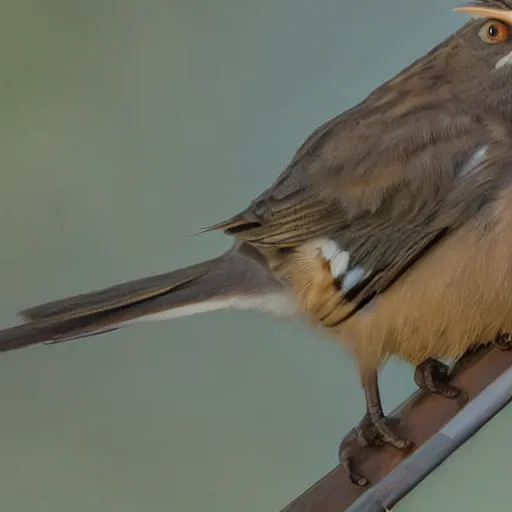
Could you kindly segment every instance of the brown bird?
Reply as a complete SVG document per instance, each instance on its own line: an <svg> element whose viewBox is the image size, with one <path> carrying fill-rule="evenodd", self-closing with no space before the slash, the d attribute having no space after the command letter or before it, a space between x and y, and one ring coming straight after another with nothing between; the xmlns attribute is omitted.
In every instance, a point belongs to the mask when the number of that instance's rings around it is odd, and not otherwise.
<svg viewBox="0 0 512 512"><path fill-rule="evenodd" d="M59 342L118 329L136 321L169 318L229 307L260 310L279 315L305 314L327 334L341 340L357 361L368 410L356 432L362 442L388 443L405 450L410 443L395 433L382 410L376 373L390 357L397 357L419 367L418 380L431 391L454 397L458 392L444 381L443 365L434 364L433 359L456 359L470 348L512 328L512 0L477 2L456 10L478 17L379 88L358 105L320 126L302 145L275 183L239 214L206 230L220 230L236 239L231 250L217 258L184 269L37 306L21 313L27 323L0 331L0 350L11 350L42 342ZM344 460L354 482L364 486L366 479L356 473L346 455Z"/></svg>

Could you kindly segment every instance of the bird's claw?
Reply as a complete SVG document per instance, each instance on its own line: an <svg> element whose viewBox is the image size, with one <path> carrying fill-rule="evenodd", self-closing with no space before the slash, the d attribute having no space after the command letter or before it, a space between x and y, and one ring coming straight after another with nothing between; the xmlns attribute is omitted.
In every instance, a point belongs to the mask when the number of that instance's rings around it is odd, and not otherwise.
<svg viewBox="0 0 512 512"><path fill-rule="evenodd" d="M462 395L463 393L460 389L448 383L450 379L449 367L443 363L435 359L429 358L416 367L414 374L414 380L419 388L429 391L430 393L439 395L450 399L454 399Z"/></svg>
<svg viewBox="0 0 512 512"><path fill-rule="evenodd" d="M395 432L395 427L399 420L383 416L374 421L366 414L362 421L347 434L340 444L338 453L340 462L347 472L352 483L359 487L367 486L370 482L369 479L357 471L356 465L354 459L354 452L357 447L369 447L367 446L381 447L387 444L392 446L401 451L406 451L412 447L412 442L402 437Z"/></svg>
<svg viewBox="0 0 512 512"><path fill-rule="evenodd" d="M496 338L492 341L492 345L496 348L500 350L507 351L512 350L512 333L501 333L496 336Z"/></svg>

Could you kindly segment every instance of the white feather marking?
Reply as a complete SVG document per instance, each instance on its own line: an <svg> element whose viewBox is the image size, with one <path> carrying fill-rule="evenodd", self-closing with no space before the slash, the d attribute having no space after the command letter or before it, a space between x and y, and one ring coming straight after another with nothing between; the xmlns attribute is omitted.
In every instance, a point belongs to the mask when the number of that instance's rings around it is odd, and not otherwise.
<svg viewBox="0 0 512 512"><path fill-rule="evenodd" d="M163 321L191 315L229 308L233 306L234 298L225 298L196 303L167 310L130 320L122 325L126 325L134 323L158 321Z"/></svg>
<svg viewBox="0 0 512 512"><path fill-rule="evenodd" d="M470 174L476 170L479 166L485 159L488 151L488 146L484 145L477 150L466 164L465 164L460 173L461 176L464 176Z"/></svg>
<svg viewBox="0 0 512 512"><path fill-rule="evenodd" d="M237 296L218 299L214 299L175 308L129 320L118 325L119 327L123 327L137 323L169 320L181 317L224 309L254 310L279 316L292 316L299 312L299 305L292 295L286 292L263 295L247 296Z"/></svg>
<svg viewBox="0 0 512 512"><path fill-rule="evenodd" d="M358 266L351 270L347 272L342 281L342 289L345 293L348 291L360 282L366 275L366 273L363 268Z"/></svg>
<svg viewBox="0 0 512 512"><path fill-rule="evenodd" d="M330 264L331 273L334 278L338 278L344 274L348 268L350 257L349 253L342 250L338 244L334 241L329 239L322 239L319 244L322 255Z"/></svg>
<svg viewBox="0 0 512 512"><path fill-rule="evenodd" d="M299 313L301 309L297 300L291 293L283 291L283 292L264 295L252 296L244 296L236 297L232 307L242 310L256 310L264 313L268 313L280 317L286 317L293 316Z"/></svg>
<svg viewBox="0 0 512 512"><path fill-rule="evenodd" d="M512 51L497 61L495 68L498 69L512 64Z"/></svg>
<svg viewBox="0 0 512 512"><path fill-rule="evenodd" d="M337 243L328 239L321 242L321 246L320 246L323 257L331 262L335 260L338 255L342 252L340 248Z"/></svg>
<svg viewBox="0 0 512 512"><path fill-rule="evenodd" d="M344 274L347 270L349 263L349 253L344 251L338 254L335 259L331 261L330 265L331 273L334 278L338 278Z"/></svg>

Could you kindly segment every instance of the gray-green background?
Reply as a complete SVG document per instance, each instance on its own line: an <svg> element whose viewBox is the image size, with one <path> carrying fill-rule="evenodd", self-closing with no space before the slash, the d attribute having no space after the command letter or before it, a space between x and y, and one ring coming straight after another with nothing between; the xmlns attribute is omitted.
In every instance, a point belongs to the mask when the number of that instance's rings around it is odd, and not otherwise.
<svg viewBox="0 0 512 512"><path fill-rule="evenodd" d="M0 326L14 324L16 311L23 307L185 265L215 255L231 243L220 235L189 237L196 229L234 213L270 184L309 132L328 118L352 105L463 22L465 17L451 13L452 2L440 0L425 2L358 0L144 0L3 0L0 19L0 160L2 179L0 190ZM94 512L176 511L271 512L280 508L335 465L338 440L363 414L362 397L352 363L337 345L323 341L302 323L287 324L248 313L213 313L166 323L143 325L113 334L49 348L40 346L0 357L0 510L8 512ZM507 441L507 411L398 507L402 510L431 510L432 500L447 499L438 510L487 510L489 495L506 503L507 472L496 475L496 464L508 467L499 439ZM409 367L390 365L382 376L385 404L390 409L413 390ZM452 492L455 484L466 487L465 492Z"/></svg>

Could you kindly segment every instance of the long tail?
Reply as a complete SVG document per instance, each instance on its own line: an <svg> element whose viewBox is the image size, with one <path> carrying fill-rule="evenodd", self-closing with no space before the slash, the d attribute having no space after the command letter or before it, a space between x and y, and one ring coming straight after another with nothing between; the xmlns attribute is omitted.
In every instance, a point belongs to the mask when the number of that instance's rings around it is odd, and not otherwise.
<svg viewBox="0 0 512 512"><path fill-rule="evenodd" d="M235 247L217 258L182 269L129 282L97 291L47 303L20 312L26 323L0 331L0 352L18 349L43 342L56 343L95 335L118 329L140 321L162 320L230 307L241 309L261 309L272 313L291 314L295 311L295 304L284 288L258 260Z"/></svg>

